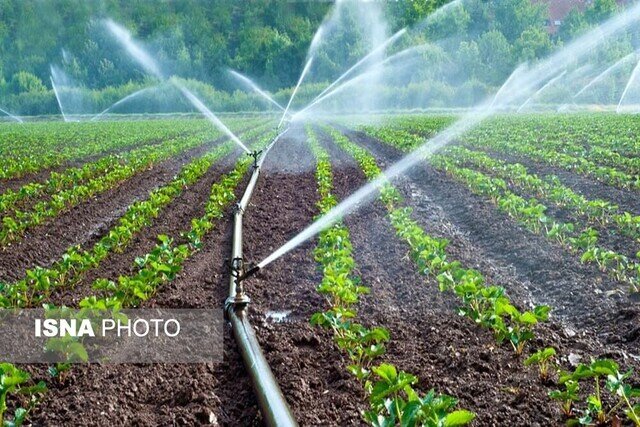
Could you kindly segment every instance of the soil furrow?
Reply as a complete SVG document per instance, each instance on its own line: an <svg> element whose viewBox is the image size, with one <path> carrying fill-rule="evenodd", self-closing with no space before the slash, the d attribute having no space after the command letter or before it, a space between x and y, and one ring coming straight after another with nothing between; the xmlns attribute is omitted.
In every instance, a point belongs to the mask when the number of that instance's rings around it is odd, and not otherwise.
<svg viewBox="0 0 640 427"><path fill-rule="evenodd" d="M34 418L34 423L47 425L63 423L80 424L92 419L96 425L112 425L115 413L122 424L147 426L166 425L193 425L210 424L234 425L244 412L248 412L252 418L256 416L255 400L251 386L230 331L226 328L224 334L224 354L222 363L174 365L159 364L149 365L141 364L93 366L73 368L73 381L63 387L58 387L48 393ZM143 303L142 308L162 307L167 308L208 308L221 309L226 298L228 279L228 270L225 260L229 257L232 228L232 210L228 209L226 213L203 242L203 248L186 262L183 269L174 280L160 288L155 296ZM236 198L240 198L248 180L248 175L235 191ZM124 397L122 390L136 390ZM102 384L97 389L93 384Z"/></svg>
<svg viewBox="0 0 640 427"><path fill-rule="evenodd" d="M221 176L231 170L239 152L238 150L212 165L209 169L196 183L185 189L166 206L154 220L152 224L136 235L122 253L112 253L96 268L85 274L81 281L72 288L67 287L58 289L51 295L51 301L56 305L64 304L68 306L74 306L85 297L95 293L91 286L96 279L103 278L116 281L120 275L132 275L138 270L134 263L135 259L148 253L158 244L157 235L166 235L181 244L184 240L180 234L184 231L188 231L191 225L191 220L202 216L205 212L205 206L210 194L212 184L219 181Z"/></svg>
<svg viewBox="0 0 640 427"><path fill-rule="evenodd" d="M25 270L38 266L46 267L61 257L70 246L77 245L89 247L96 242L117 222L119 218L133 202L146 198L150 191L168 183L180 170L189 161L203 154L213 146L223 141L223 137L215 141L204 144L154 166L150 169L142 171L121 184L77 205L45 223L28 230L22 239L0 250L0 280L9 281L18 279L24 276Z"/></svg>
<svg viewBox="0 0 640 427"><path fill-rule="evenodd" d="M253 301L250 307L252 323L270 365L297 420L303 425L348 425L356 414L352 396L357 392L345 370L340 353L333 345L330 335L311 326L309 320L311 315L325 307L323 298L315 291L321 277L313 257L314 241L309 241L270 265L254 279L244 284ZM245 220L245 255L248 260L259 261L290 239L310 223L317 212L316 201L315 160L306 144L306 136L302 128L293 128L281 142L276 146L265 164L265 171L257 187ZM243 425L255 423L251 418L238 418L237 423ZM283 321L278 323L273 315L287 313Z"/></svg>
<svg viewBox="0 0 640 427"><path fill-rule="evenodd" d="M524 156L489 150L480 150L485 152L492 157L510 163L519 163L526 167L530 174L535 174L542 178L551 175L555 175L560 179L561 183L589 199L601 199L612 203L619 206L621 210L629 212L634 215L640 215L640 198L635 190L625 190L599 181L592 177L583 175L561 168L538 162ZM468 147L473 149L476 147Z"/></svg>
<svg viewBox="0 0 640 427"><path fill-rule="evenodd" d="M479 266L485 257L496 264L497 283L505 287L510 294L525 303L548 304L553 307L553 314L558 317L573 330L591 329L601 342L610 345L616 345L637 355L640 335L636 326L640 311L630 304L625 286L614 282L594 266L581 264L578 258L568 253L559 246L520 227L505 215L500 214L490 202L474 195L466 188L425 164L415 169L409 176L410 185L399 183L405 194L410 194L415 214L425 219L421 222L427 232L439 237L451 238L451 227L440 229L429 225L438 223L428 219L440 217L460 231L456 234L465 236L472 246L465 258L465 250L453 255L471 267ZM352 139L371 150L377 158L392 161L401 157L401 153L393 148L357 132L347 132ZM457 240L453 239L450 249L455 250ZM440 206L434 212L432 205Z"/></svg>

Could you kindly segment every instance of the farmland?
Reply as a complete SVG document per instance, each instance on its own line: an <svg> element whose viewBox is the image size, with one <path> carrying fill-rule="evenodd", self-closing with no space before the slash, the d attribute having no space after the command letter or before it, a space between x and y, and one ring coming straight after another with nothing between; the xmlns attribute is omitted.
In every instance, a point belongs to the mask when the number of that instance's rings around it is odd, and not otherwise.
<svg viewBox="0 0 640 427"><path fill-rule="evenodd" d="M587 416L593 422L639 424L638 297L640 286L639 142L640 124L634 115L586 114L498 115L460 136L454 142L401 177L385 182L372 200L253 277L245 285L251 297L249 317L266 358L295 417L301 424L394 424L401 419L431 425L549 425ZM3 308L32 308L47 304L70 307L221 308L227 295L234 206L249 180L253 159L203 119L165 119L144 121L0 124L0 215L0 303ZM106 424L113 415L126 424L259 424L263 421L237 346L228 328L224 330L224 362L201 364L144 364L0 365L3 384L0 408L5 420L25 418L35 424ZM363 123L347 116L325 122L294 122L268 154L244 221L244 257L260 261L308 225L457 118L451 115L413 114L381 117L374 123ZM228 126L253 150L263 149L274 139L277 120L265 114L227 119Z"/></svg>

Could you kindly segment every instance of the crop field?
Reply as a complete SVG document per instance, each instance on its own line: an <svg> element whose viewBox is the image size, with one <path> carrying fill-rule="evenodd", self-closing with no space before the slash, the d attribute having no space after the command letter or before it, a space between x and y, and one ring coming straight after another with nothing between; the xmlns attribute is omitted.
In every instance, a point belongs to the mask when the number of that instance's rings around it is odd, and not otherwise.
<svg viewBox="0 0 640 427"><path fill-rule="evenodd" d="M465 134L406 175L384 183L373 201L320 233L247 282L251 297L249 316L269 364L296 419L304 425L390 425L409 418L430 425L557 425L584 413L592 422L638 424L640 418L638 298L640 282L639 122L633 116L598 114L564 115L499 115ZM4 309L49 306L120 308L219 308L227 294L233 210L250 176L252 160L222 133L216 134L207 121L191 119L80 123L0 124L1 158L0 303ZM262 423L255 395L229 328L224 329L224 362L217 364L1 364L0 412L7 423L26 419L35 425L102 424L114 414L125 424L149 425L234 424L250 425ZM422 115L386 116L377 125L357 123L345 116L338 121L295 123L269 153L244 222L244 257L260 260L403 156L453 121L455 116ZM228 125L253 149L263 148L273 139L275 121L264 116L230 118Z"/></svg>
<svg viewBox="0 0 640 427"><path fill-rule="evenodd" d="M0 11L0 426L211 426L536 427L551 426L640 427L640 0L249 0L64 0L1 0Z"/></svg>

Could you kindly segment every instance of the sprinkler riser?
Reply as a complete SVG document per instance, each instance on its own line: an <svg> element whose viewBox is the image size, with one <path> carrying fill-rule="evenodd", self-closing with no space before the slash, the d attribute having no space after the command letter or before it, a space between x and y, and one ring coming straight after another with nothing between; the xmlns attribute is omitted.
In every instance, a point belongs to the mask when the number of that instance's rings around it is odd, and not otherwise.
<svg viewBox="0 0 640 427"><path fill-rule="evenodd" d="M263 161L271 148L275 143L287 130L285 130L274 139L258 158L259 152L247 153L255 157L254 167L251 177L241 200L237 205L234 212L234 224L231 255L229 289L229 295L225 303L225 317L229 322L240 353L254 389L265 424L269 426L297 426L297 423L262 352L252 327L248 319L248 310L249 298L245 293L241 282L253 275L260 269L250 264L248 271L243 257L242 236L242 227L243 217L256 184Z"/></svg>

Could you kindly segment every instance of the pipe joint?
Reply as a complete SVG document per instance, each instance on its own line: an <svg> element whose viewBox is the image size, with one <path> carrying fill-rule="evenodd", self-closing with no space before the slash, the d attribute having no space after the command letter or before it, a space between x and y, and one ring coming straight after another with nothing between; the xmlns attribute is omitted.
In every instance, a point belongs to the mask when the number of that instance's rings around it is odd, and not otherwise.
<svg viewBox="0 0 640 427"><path fill-rule="evenodd" d="M244 210L239 202L237 203L236 203L232 211L232 212L234 216L238 214L244 214Z"/></svg>
<svg viewBox="0 0 640 427"><path fill-rule="evenodd" d="M231 259L230 266L230 273L236 285L236 291L235 295L229 297L225 303L225 311L226 313L231 306L235 309L242 309L248 305L251 299L245 293L242 285L242 281L246 275L245 270L245 264L243 258L239 257Z"/></svg>

